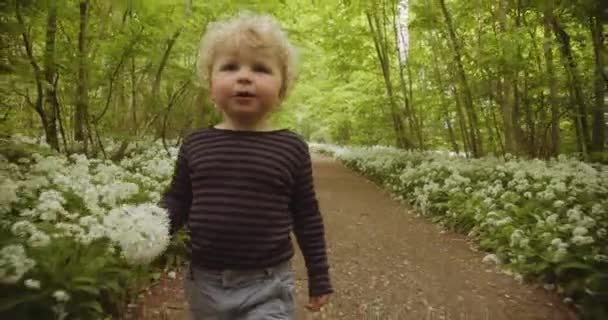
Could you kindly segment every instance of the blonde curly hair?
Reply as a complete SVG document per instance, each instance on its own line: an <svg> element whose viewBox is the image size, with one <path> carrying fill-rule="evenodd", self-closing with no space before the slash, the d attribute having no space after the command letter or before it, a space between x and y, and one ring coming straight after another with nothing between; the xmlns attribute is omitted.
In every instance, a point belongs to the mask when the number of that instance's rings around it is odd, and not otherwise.
<svg viewBox="0 0 608 320"><path fill-rule="evenodd" d="M229 19L212 22L208 25L205 33L200 42L197 61L197 71L202 84L208 88L210 83L211 71L218 54L233 50L237 50L244 45L251 49L268 49L277 56L282 77L282 86L280 92L282 98L286 97L292 88L297 77L297 50L290 42L286 33L272 16L256 14L245 11L236 16Z"/></svg>

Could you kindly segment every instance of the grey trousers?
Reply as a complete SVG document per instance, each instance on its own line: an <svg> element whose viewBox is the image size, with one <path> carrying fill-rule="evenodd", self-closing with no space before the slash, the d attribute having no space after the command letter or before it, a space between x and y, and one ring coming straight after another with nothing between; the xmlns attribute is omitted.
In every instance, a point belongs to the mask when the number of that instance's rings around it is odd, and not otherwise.
<svg viewBox="0 0 608 320"><path fill-rule="evenodd" d="M220 271L212 271L189 266L184 277L184 289L194 320L294 320L294 298L295 278L289 261L275 267L252 271L236 271L232 270Z"/></svg>

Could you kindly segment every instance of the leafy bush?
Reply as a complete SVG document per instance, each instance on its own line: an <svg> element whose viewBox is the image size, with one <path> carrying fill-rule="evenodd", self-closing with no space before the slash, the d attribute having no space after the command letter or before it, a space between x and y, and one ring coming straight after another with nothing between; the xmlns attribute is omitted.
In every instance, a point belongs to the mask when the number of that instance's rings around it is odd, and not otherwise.
<svg viewBox="0 0 608 320"><path fill-rule="evenodd" d="M581 309L583 317L591 319L608 318L608 166L592 165L562 156L548 161L519 159L512 157L505 159L492 158L470 159L447 153L431 152L408 152L385 147L370 147L348 148L316 144L311 144L311 150L333 155L354 170L362 173L386 187L401 199L406 199L418 209L421 214L446 227L469 235L475 239L483 249L492 253L483 260L498 262L504 270L520 279L537 279L557 288L559 292L575 301Z"/></svg>
<svg viewBox="0 0 608 320"><path fill-rule="evenodd" d="M95 319L120 313L123 304L133 297L162 264L175 266L181 262L176 256L183 256L186 238L183 234L171 242L168 233L168 217L165 210L156 206L170 178L177 149L170 148L171 156L167 155L159 144L148 145L145 152L135 153L133 157L123 159L120 165L76 154L66 157L55 154L42 144L18 136L15 141L3 143L3 150L14 150L9 158L0 156L0 287L0 315L5 319Z"/></svg>

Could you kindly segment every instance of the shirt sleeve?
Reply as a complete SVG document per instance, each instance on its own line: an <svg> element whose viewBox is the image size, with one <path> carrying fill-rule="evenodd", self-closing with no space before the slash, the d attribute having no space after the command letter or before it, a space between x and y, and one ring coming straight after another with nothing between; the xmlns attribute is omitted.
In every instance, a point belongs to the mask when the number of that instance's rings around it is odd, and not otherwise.
<svg viewBox="0 0 608 320"><path fill-rule="evenodd" d="M305 144L301 163L295 175L294 184L291 197L290 206L294 221L294 232L299 246L303 254L308 274L309 296L317 296L332 293L333 289L330 280L323 221L319 208L317 198L315 193L312 172L312 168L310 154L307 146Z"/></svg>
<svg viewBox="0 0 608 320"><path fill-rule="evenodd" d="M192 200L192 189L189 170L188 159L186 152L186 142L184 141L180 147L176 162L173 176L170 185L164 193L159 204L159 206L167 209L170 220L170 234L173 235L184 225L187 220Z"/></svg>

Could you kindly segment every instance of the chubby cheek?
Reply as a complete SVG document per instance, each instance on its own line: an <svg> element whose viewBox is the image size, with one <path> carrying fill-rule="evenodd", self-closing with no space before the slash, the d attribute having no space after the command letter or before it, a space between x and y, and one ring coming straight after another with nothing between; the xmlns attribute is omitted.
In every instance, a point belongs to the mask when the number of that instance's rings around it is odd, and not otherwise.
<svg viewBox="0 0 608 320"><path fill-rule="evenodd" d="M277 99L279 98L280 94L281 83L279 82L274 81L270 82L265 82L264 85L264 91L270 98Z"/></svg>
<svg viewBox="0 0 608 320"><path fill-rule="evenodd" d="M212 98L216 103L224 101L229 98L230 94L230 89L228 86L224 85L223 86L221 82L217 83L213 83L210 88L211 88L211 92L210 93Z"/></svg>

